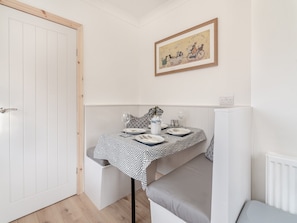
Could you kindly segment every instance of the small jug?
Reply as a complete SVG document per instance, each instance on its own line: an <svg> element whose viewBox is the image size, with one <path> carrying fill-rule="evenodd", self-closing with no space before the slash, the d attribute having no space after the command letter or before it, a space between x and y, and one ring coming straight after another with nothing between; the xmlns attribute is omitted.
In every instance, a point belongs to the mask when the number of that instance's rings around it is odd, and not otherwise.
<svg viewBox="0 0 297 223"><path fill-rule="evenodd" d="M160 135L161 133L161 120L160 116L154 115L152 119L151 120L151 133L154 135Z"/></svg>

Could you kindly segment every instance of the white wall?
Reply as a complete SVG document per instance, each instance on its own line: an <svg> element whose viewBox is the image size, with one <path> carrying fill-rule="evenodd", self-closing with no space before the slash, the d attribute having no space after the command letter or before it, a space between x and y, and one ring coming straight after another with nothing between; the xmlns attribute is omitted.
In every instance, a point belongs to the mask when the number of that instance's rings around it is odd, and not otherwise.
<svg viewBox="0 0 297 223"><path fill-rule="evenodd" d="M235 0L211 0L207 1L197 0L185 0L180 3L177 8L171 8L169 12L159 14L158 18L149 20L140 28L135 26L96 7L85 0L23 0L21 1L83 24L84 28L85 90L85 104L124 104L203 105L217 105L219 96L234 95L236 105L252 105L254 109L253 166L253 198L264 200L265 192L265 166L264 153L269 150L291 155L297 155L297 137L295 137L297 125L296 117L297 111L296 89L297 77L296 73L297 53L297 4L296 0L260 0L241 1ZM218 17L219 24L219 66L155 77L154 72L154 42L216 17Z"/></svg>
<svg viewBox="0 0 297 223"><path fill-rule="evenodd" d="M234 95L236 105L250 105L250 1L227 0L223 1L217 0L206 1L198 0L186 0L167 10L156 18L149 20L140 28L124 20L110 14L96 6L92 0L20 0L23 2L38 7L66 18L71 19L84 25L84 50L85 104L149 104L218 105L218 97ZM219 19L219 66L157 77L154 76L154 42L216 17Z"/></svg>
<svg viewBox="0 0 297 223"><path fill-rule="evenodd" d="M114 16L86 0L21 0L21 2L28 4L82 24L84 29L84 74L85 104L135 104L138 99L138 85L134 83L137 82L138 68L138 64L136 60L138 53L137 43L139 38L138 35L139 32L136 26Z"/></svg>
<svg viewBox="0 0 297 223"><path fill-rule="evenodd" d="M219 96L227 96L234 95L236 105L250 105L250 34L250 15L251 1L223 0L211 0L207 1L197 0L187 0L176 8L145 25L141 28L140 47L141 51L140 58L140 71L139 76L141 77L140 86L140 104L168 104L191 105L218 105L218 101ZM154 43L160 40L206 21L218 17L218 44L219 66L155 77L154 74Z"/></svg>
<svg viewBox="0 0 297 223"><path fill-rule="evenodd" d="M253 122L254 128L254 142L253 170L252 174L253 178L253 198L265 200L265 153L268 151L297 156L297 87L297 0L288 0L284 1L274 0L252 0L252 50L251 97L252 95L251 104L254 109L254 118Z"/></svg>

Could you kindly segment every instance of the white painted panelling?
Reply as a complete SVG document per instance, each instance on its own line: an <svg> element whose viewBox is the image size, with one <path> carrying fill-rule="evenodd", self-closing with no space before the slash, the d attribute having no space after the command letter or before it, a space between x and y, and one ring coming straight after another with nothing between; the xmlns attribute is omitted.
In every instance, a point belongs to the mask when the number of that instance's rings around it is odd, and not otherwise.
<svg viewBox="0 0 297 223"><path fill-rule="evenodd" d="M185 221L178 217L167 209L160 205L149 199L150 203L151 221L153 223L165 222L176 223L186 223Z"/></svg>
<svg viewBox="0 0 297 223"><path fill-rule="evenodd" d="M188 106L164 106L160 105L159 107L164 110L162 118L164 123L170 123L170 119L177 119L178 112L182 110L185 114L185 122L186 126L199 128L204 130L207 137L207 140L198 144L198 145L176 154L158 160L158 172L165 174L171 171L202 152L204 152L209 144L214 132L214 107ZM123 111L130 112L132 115L140 117L147 113L150 108L154 107L154 105L109 105L85 106L85 127L86 125L85 134L85 149L96 145L99 135L103 133L118 131L123 128L123 124L121 121L121 115Z"/></svg>
<svg viewBox="0 0 297 223"><path fill-rule="evenodd" d="M41 192L45 190L47 186L47 176L43 172L46 168L47 164L47 160L46 156L47 152L47 129L43 127L47 125L47 113L48 115L47 93L48 89L47 82L46 49L43 47L46 43L46 30L37 27L36 30L36 73L39 73L36 77L36 92L39 92L36 96L36 102L39 106L36 107L36 129L39 129L36 133L36 164L39 168L36 169L36 182L37 192Z"/></svg>
<svg viewBox="0 0 297 223"><path fill-rule="evenodd" d="M26 167L24 170L24 197L32 196L36 190L36 184L30 184L36 181L36 170L35 164L32 159L36 160L35 152L36 148L35 143L36 130L35 127L36 121L34 117L36 116L36 106L35 93L36 89L35 84L32 87L32 83L35 83L35 67L36 62L30 57L25 57L24 60L24 75L24 113L28 114L24 120L24 140L24 158L24 166ZM26 43L24 46L24 54L27 55L31 51L35 52L35 36L32 36L31 33L35 32L35 26L28 24L24 24L24 42Z"/></svg>
<svg viewBox="0 0 297 223"><path fill-rule="evenodd" d="M251 121L252 109L249 107L234 107L236 108L216 109L215 112L215 127L214 150L212 188L211 223L234 223L236 220L245 202L251 199Z"/></svg>
<svg viewBox="0 0 297 223"><path fill-rule="evenodd" d="M10 20L9 23L10 50L9 55L10 67L9 65L10 73L9 91L10 99L10 107L14 107L19 109L19 111L24 111L23 98L23 70L22 33L22 23L14 20ZM16 201L22 198L23 194L23 188L20 186L24 183L23 175L20 171L20 166L23 167L23 156L24 156L22 147L24 142L23 127L23 114L19 112L15 112L10 118L10 138L9 142L10 146L10 155L9 159L10 167L9 172L10 170L10 201Z"/></svg>
<svg viewBox="0 0 297 223"><path fill-rule="evenodd" d="M215 107L199 106L178 106L158 105L164 112L162 116L162 122L170 124L170 119L178 119L178 112L183 110L184 116L183 124L186 126L198 128L203 129L206 135L207 140L196 145L188 149L164 158L158 160L158 166L157 171L162 174L166 174L181 165L188 161L197 155L205 151L211 140L214 133L214 111ZM153 107L155 106L139 106L139 117L148 112L149 108Z"/></svg>
<svg viewBox="0 0 297 223"><path fill-rule="evenodd" d="M48 175L48 188L54 188L57 184L57 178L56 180L58 170L57 167L57 136L58 124L57 119L58 115L57 98L58 100L57 83L57 70L58 66L57 61L57 34L51 31L47 31L47 80L48 92L47 96L48 108L48 118L47 116L48 121L47 126L48 124L48 154L47 152L48 160L48 165L47 169Z"/></svg>
<svg viewBox="0 0 297 223"><path fill-rule="evenodd" d="M63 199L76 193L76 137L76 31L0 5L0 30L6 38L1 39L1 53L0 70L1 84L0 107L13 107L18 109L17 111L1 114L1 135L0 139L1 151L0 161L1 165L0 172L1 177L0 222L7 222L15 219Z"/></svg>
<svg viewBox="0 0 297 223"><path fill-rule="evenodd" d="M85 147L88 148L96 145L100 134L113 132L117 131L121 131L124 127L124 123L120 120L123 112L128 112L132 114L138 114L138 106L134 105L117 105L119 106L113 105L101 105L97 106L85 106Z"/></svg>

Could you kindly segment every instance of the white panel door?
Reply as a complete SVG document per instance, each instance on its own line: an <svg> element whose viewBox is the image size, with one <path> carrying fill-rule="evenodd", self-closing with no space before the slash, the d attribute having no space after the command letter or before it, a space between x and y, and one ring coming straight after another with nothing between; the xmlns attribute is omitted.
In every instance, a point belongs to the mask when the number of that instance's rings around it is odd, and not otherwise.
<svg viewBox="0 0 297 223"><path fill-rule="evenodd" d="M0 108L17 108L17 111L10 111L0 110L0 223L8 222L61 200L76 193L76 156L77 152L76 137L76 31L71 29L25 13L0 5Z"/></svg>

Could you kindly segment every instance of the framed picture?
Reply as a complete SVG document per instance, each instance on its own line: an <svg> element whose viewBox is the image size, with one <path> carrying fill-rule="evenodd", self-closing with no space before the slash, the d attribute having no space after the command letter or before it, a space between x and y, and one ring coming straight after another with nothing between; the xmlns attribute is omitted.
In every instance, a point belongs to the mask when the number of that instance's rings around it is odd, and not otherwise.
<svg viewBox="0 0 297 223"><path fill-rule="evenodd" d="M170 36L155 43L155 76L169 74L184 71L214 66L218 65L218 19L216 18L211 20L183 31L174 35Z"/></svg>

